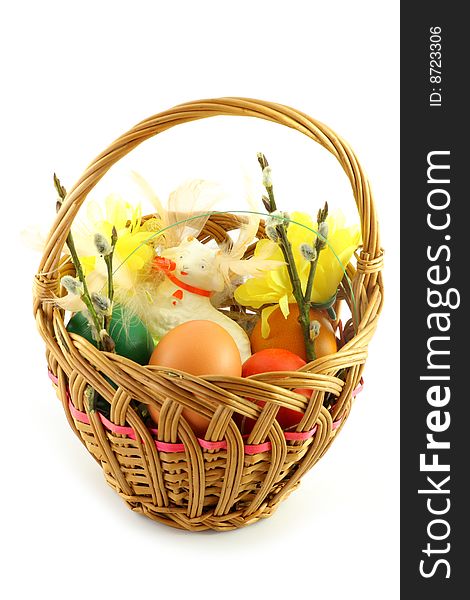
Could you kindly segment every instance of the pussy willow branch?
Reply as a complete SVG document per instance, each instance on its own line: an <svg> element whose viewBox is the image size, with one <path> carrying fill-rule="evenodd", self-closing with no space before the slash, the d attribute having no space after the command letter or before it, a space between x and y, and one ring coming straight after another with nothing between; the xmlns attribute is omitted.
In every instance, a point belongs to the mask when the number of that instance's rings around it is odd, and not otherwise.
<svg viewBox="0 0 470 600"><path fill-rule="evenodd" d="M268 196L268 202L265 203L265 206L270 213L271 213L277 210L274 195L273 186L268 184L265 188L267 192ZM258 161L263 172L266 167L269 167L269 164L264 154L259 152L257 155Z"/></svg>
<svg viewBox="0 0 470 600"><path fill-rule="evenodd" d="M113 272L113 257L118 237L116 229L114 225L112 229L111 240L111 252L107 255L103 257L105 261L107 270L107 288L108 298L110 302L110 307L109 314L106 315L104 319L104 328L109 332L110 323L111 323L113 304L114 295Z"/></svg>
<svg viewBox="0 0 470 600"><path fill-rule="evenodd" d="M314 341L310 334L310 303L304 296L293 253L291 244L287 235L287 226L284 219L276 225L276 231L279 237L279 245L285 259L288 273L293 289L293 294L299 309L299 315L298 320L301 326L305 345L307 360L309 362L316 359L316 355L314 347ZM264 185L269 199L269 212L274 213L277 209L272 182L270 185ZM258 153L258 161L262 170L268 168L269 164L264 154Z"/></svg>
<svg viewBox="0 0 470 600"><path fill-rule="evenodd" d="M307 282L306 290L305 294L305 298L309 303L311 300L311 298L315 273L318 262L320 252L325 248L325 242L327 241L320 237L320 234L317 234L315 244L315 259L310 263L310 267ZM320 223L324 222L328 215L328 204L329 203L325 202L324 208L318 211L317 222L317 230L321 229L320 228Z"/></svg>
<svg viewBox="0 0 470 600"><path fill-rule="evenodd" d="M85 304L92 318L96 331L97 337L96 341L99 349L103 349L103 344L101 338L100 333L103 328L103 321L97 313L93 305L84 274L75 246L71 230L67 236L66 243L70 252L71 258L76 271L76 274L83 286L83 292L81 299ZM59 210L66 196L66 189L62 186L60 180L54 172L54 184L59 197L56 207L57 211Z"/></svg>

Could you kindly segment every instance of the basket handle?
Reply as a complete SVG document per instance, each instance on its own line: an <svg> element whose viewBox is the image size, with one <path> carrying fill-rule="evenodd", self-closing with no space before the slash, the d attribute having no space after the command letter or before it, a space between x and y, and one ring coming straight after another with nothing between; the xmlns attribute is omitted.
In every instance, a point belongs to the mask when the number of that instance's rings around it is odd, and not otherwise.
<svg viewBox="0 0 470 600"><path fill-rule="evenodd" d="M116 140L90 164L77 182L69 191L58 213L50 233L38 271L38 278L45 284L54 278L66 239L78 210L91 190L115 163L144 141L176 125L213 116L249 116L265 119L294 129L306 135L321 145L336 157L349 179L360 217L362 233L363 246L358 265L367 280L363 282L367 292L372 291L382 266L382 251L379 244L379 234L376 214L369 182L354 153L346 142L325 125L303 113L287 106L260 100L232 97L188 102L177 106L142 121Z"/></svg>

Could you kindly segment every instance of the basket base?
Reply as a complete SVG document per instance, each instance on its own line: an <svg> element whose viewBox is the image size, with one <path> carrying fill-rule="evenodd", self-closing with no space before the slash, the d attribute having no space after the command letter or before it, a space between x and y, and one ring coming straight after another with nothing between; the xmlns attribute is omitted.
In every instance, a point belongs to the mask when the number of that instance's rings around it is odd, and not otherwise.
<svg viewBox="0 0 470 600"><path fill-rule="evenodd" d="M209 510L196 518L189 518L186 513L186 509L174 507L160 508L148 503L140 503L130 502L124 498L125 503L132 511L143 515L159 523L175 528L190 531L204 531L209 530L221 532L238 529L254 523L262 519L270 517L276 510L281 502L287 498L299 485L300 480L295 486L274 503L271 504L267 502L263 503L256 512L244 517L244 509L235 510L229 514L223 515L214 515L214 510Z"/></svg>

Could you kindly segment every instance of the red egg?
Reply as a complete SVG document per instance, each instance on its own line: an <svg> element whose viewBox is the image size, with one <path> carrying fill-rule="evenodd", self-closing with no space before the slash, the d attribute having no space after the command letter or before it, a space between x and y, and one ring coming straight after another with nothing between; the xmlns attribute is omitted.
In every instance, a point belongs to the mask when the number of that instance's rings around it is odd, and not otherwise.
<svg viewBox="0 0 470 600"><path fill-rule="evenodd" d="M266 372L283 371L296 371L306 364L305 360L290 351L280 348L268 348L255 353L243 364L242 375L244 377ZM283 429L287 429L298 424L303 417L302 413L284 407L280 407L276 418ZM243 433L250 433L256 421L246 418ZM303 395L307 398L311 397L312 389L294 389L295 392ZM264 407L265 402L260 400L257 404Z"/></svg>

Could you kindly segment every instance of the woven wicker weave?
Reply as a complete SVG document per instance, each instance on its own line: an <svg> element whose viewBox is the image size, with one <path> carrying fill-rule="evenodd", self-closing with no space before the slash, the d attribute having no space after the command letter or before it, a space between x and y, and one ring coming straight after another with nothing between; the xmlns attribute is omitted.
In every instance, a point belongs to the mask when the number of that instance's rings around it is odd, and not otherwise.
<svg viewBox="0 0 470 600"><path fill-rule="evenodd" d="M298 111L278 104L241 98L223 98L186 103L143 121L117 140L94 160L68 194L53 226L35 279L34 310L38 328L45 342L49 373L70 425L102 468L106 479L132 509L162 523L189 530L227 530L243 526L270 515L298 484L301 478L323 455L347 419L355 390L360 382L370 340L375 330L382 303L382 252L379 243L376 215L368 180L350 147L327 127ZM297 372L273 374L255 379L192 376L158 367L141 366L120 356L99 351L82 337L68 333L64 324L64 313L49 300L59 292L59 280L65 273L73 273L73 266L62 253L67 235L78 210L88 194L113 164L145 140L178 124L217 115L250 116L265 119L293 128L319 143L336 157L350 180L361 221L363 246L354 266L350 263L346 269L353 287L341 287L338 303L356 304L356 322L348 321L343 328L343 345L336 354L318 359ZM212 215L200 238L224 240L228 231L239 226L239 218L233 215ZM182 407L189 407L212 419L204 440L198 440L181 414ZM133 399L159 408L160 414L158 432L147 428L130 404ZM305 413L295 432L283 432L275 417L281 405ZM110 419L89 410L84 394L88 383L110 403ZM248 439L243 439L233 419L235 414L255 419L256 424ZM309 400L291 390L307 387L313 390ZM323 404L327 394L336 398L328 411ZM252 398L268 400L263 408L253 403ZM118 385L116 390L107 382L106 375Z"/></svg>

